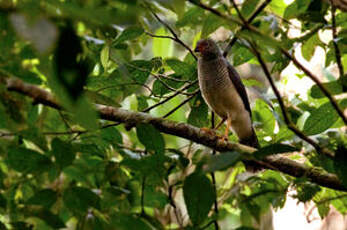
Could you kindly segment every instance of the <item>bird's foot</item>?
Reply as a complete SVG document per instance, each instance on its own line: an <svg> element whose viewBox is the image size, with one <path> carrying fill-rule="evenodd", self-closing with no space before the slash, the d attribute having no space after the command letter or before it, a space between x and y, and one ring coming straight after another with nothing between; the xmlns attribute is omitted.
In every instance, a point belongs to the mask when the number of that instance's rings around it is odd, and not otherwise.
<svg viewBox="0 0 347 230"><path fill-rule="evenodd" d="M228 135L225 135L218 137L223 141L227 142L229 140L229 136Z"/></svg>
<svg viewBox="0 0 347 230"><path fill-rule="evenodd" d="M215 130L213 129L212 129L205 127L201 127L203 128L199 129L208 135L217 135Z"/></svg>

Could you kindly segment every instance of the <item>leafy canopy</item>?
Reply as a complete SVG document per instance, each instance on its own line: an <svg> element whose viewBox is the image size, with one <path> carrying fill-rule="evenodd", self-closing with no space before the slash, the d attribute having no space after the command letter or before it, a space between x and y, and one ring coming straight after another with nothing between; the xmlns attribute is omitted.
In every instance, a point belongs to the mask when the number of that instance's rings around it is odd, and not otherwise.
<svg viewBox="0 0 347 230"><path fill-rule="evenodd" d="M168 0L143 1L111 0L66 1L50 0L5 0L0 3L0 229L34 229L41 230L64 229L214 229L217 223L221 229L252 229L271 205L276 209L284 207L289 186L296 188L296 197L300 202L314 201L321 217L327 216L330 204L343 214L347 212L346 193L320 186L311 182L306 178L295 178L270 169L246 179L237 175L244 173L244 166L240 161L243 153L227 152L211 157L212 151L193 142L162 134L151 124L121 124L100 120L93 106L94 103L123 108L190 124L199 127L210 127L211 115L199 92L197 82L196 59L191 51L199 39L208 37L217 31L229 35L219 43L222 48L226 47L232 34L238 38L231 48L229 60L235 67L248 62L261 73L258 60L250 45L252 42L268 65L273 77L278 76L291 63L280 48L301 56L309 62L319 46L325 56L322 81L330 93L338 96L346 92L346 76L342 71L347 69L347 14L338 9L334 12L326 0L296 0L289 4L282 0L272 0L265 3L260 0L247 0L237 7L245 20L257 16L247 23L259 33L239 27L243 22L231 2L210 0L202 3L221 14L215 14L199 5L200 1ZM296 135L286 124L279 103L266 83L261 84L253 80L244 80L247 86L263 87L273 107L258 98L253 107L253 119L262 148L253 155L258 160L273 154L292 152L288 157L337 175L347 188L346 136L343 130L344 122L316 83L302 94L283 98L290 120L304 136L312 138L318 145L335 152L335 158L326 157ZM4 82L16 78L51 92L66 110L62 111L35 103L28 96L8 91ZM308 76L304 74L291 74L287 79L294 79L300 86ZM286 77L275 84L286 94ZM344 110L347 106L346 99L337 98L337 104ZM332 34L336 28L334 39L323 39L320 34L327 33ZM337 64L340 76L331 73L331 67ZM291 36L292 30L297 30L300 36ZM266 4L264 9L257 11L262 4ZM233 134L229 140L238 141Z"/></svg>

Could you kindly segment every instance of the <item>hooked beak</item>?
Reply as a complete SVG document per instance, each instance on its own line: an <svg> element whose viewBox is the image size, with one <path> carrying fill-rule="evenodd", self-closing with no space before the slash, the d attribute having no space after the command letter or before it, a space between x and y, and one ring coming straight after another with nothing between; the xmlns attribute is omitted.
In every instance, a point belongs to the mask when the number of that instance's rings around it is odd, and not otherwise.
<svg viewBox="0 0 347 230"><path fill-rule="evenodd" d="M199 53L200 51L199 47L198 46L194 49L194 53L195 52Z"/></svg>

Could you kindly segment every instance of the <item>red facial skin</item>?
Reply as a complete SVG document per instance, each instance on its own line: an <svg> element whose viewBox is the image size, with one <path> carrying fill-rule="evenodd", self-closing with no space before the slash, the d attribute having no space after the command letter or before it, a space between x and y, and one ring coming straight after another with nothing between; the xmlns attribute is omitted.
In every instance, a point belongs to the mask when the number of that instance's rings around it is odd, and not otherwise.
<svg viewBox="0 0 347 230"><path fill-rule="evenodd" d="M194 51L197 52L201 52L199 53L203 54L207 51L208 51L209 46L208 42L204 40L205 41L200 41L198 42Z"/></svg>

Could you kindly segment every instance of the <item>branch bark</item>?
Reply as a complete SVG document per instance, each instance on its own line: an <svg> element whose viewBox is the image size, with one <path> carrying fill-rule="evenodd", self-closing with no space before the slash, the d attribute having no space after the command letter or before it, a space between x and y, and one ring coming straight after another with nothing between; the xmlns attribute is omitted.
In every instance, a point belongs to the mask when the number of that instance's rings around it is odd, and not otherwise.
<svg viewBox="0 0 347 230"><path fill-rule="evenodd" d="M273 46L276 47L289 59L300 69L313 81L316 83L319 88L323 93L329 100L332 105L342 119L345 124L347 124L347 118L344 114L342 110L337 103L334 97L330 93L324 85L320 82L318 77L316 76L296 59L288 50L284 49L276 39L263 33L256 28L251 25L246 21L242 22L222 13L219 11L199 1L191 0L186 0L193 4L218 16L224 19L241 26L249 31L255 35L260 36L269 40L273 42Z"/></svg>
<svg viewBox="0 0 347 230"><path fill-rule="evenodd" d="M292 122L288 113L285 105L283 101L280 93L276 86L266 65L259 51L258 51L256 45L251 42L250 41L251 49L257 58L261 66L266 77L269 82L272 89L277 99L281 109L284 120L288 128L292 131L299 137L303 140L312 145L316 150L318 152L328 156L329 157L333 157L335 153L333 153L327 149L323 148L317 143L312 139L307 136L301 131L297 128L295 124Z"/></svg>
<svg viewBox="0 0 347 230"><path fill-rule="evenodd" d="M146 113L138 112L134 112L109 106L101 105L94 105L99 114L101 119L134 125L146 123L151 124L161 132L190 140L196 143L204 145L220 152L229 151L238 151L244 153L251 153L255 151L255 149L241 144L223 141L214 134L207 133L196 127L183 123L174 122L161 118L154 117ZM311 181L325 187L343 191L347 191L338 178L335 174L327 173L323 171L280 156L269 156L260 161L249 160L254 164L261 166L259 167L271 168L295 177L306 177ZM17 92L25 95L33 99L35 103L39 103L59 110L63 109L54 98L52 94L47 91L42 89L37 86L25 83L18 79L10 78L6 80L8 90Z"/></svg>

